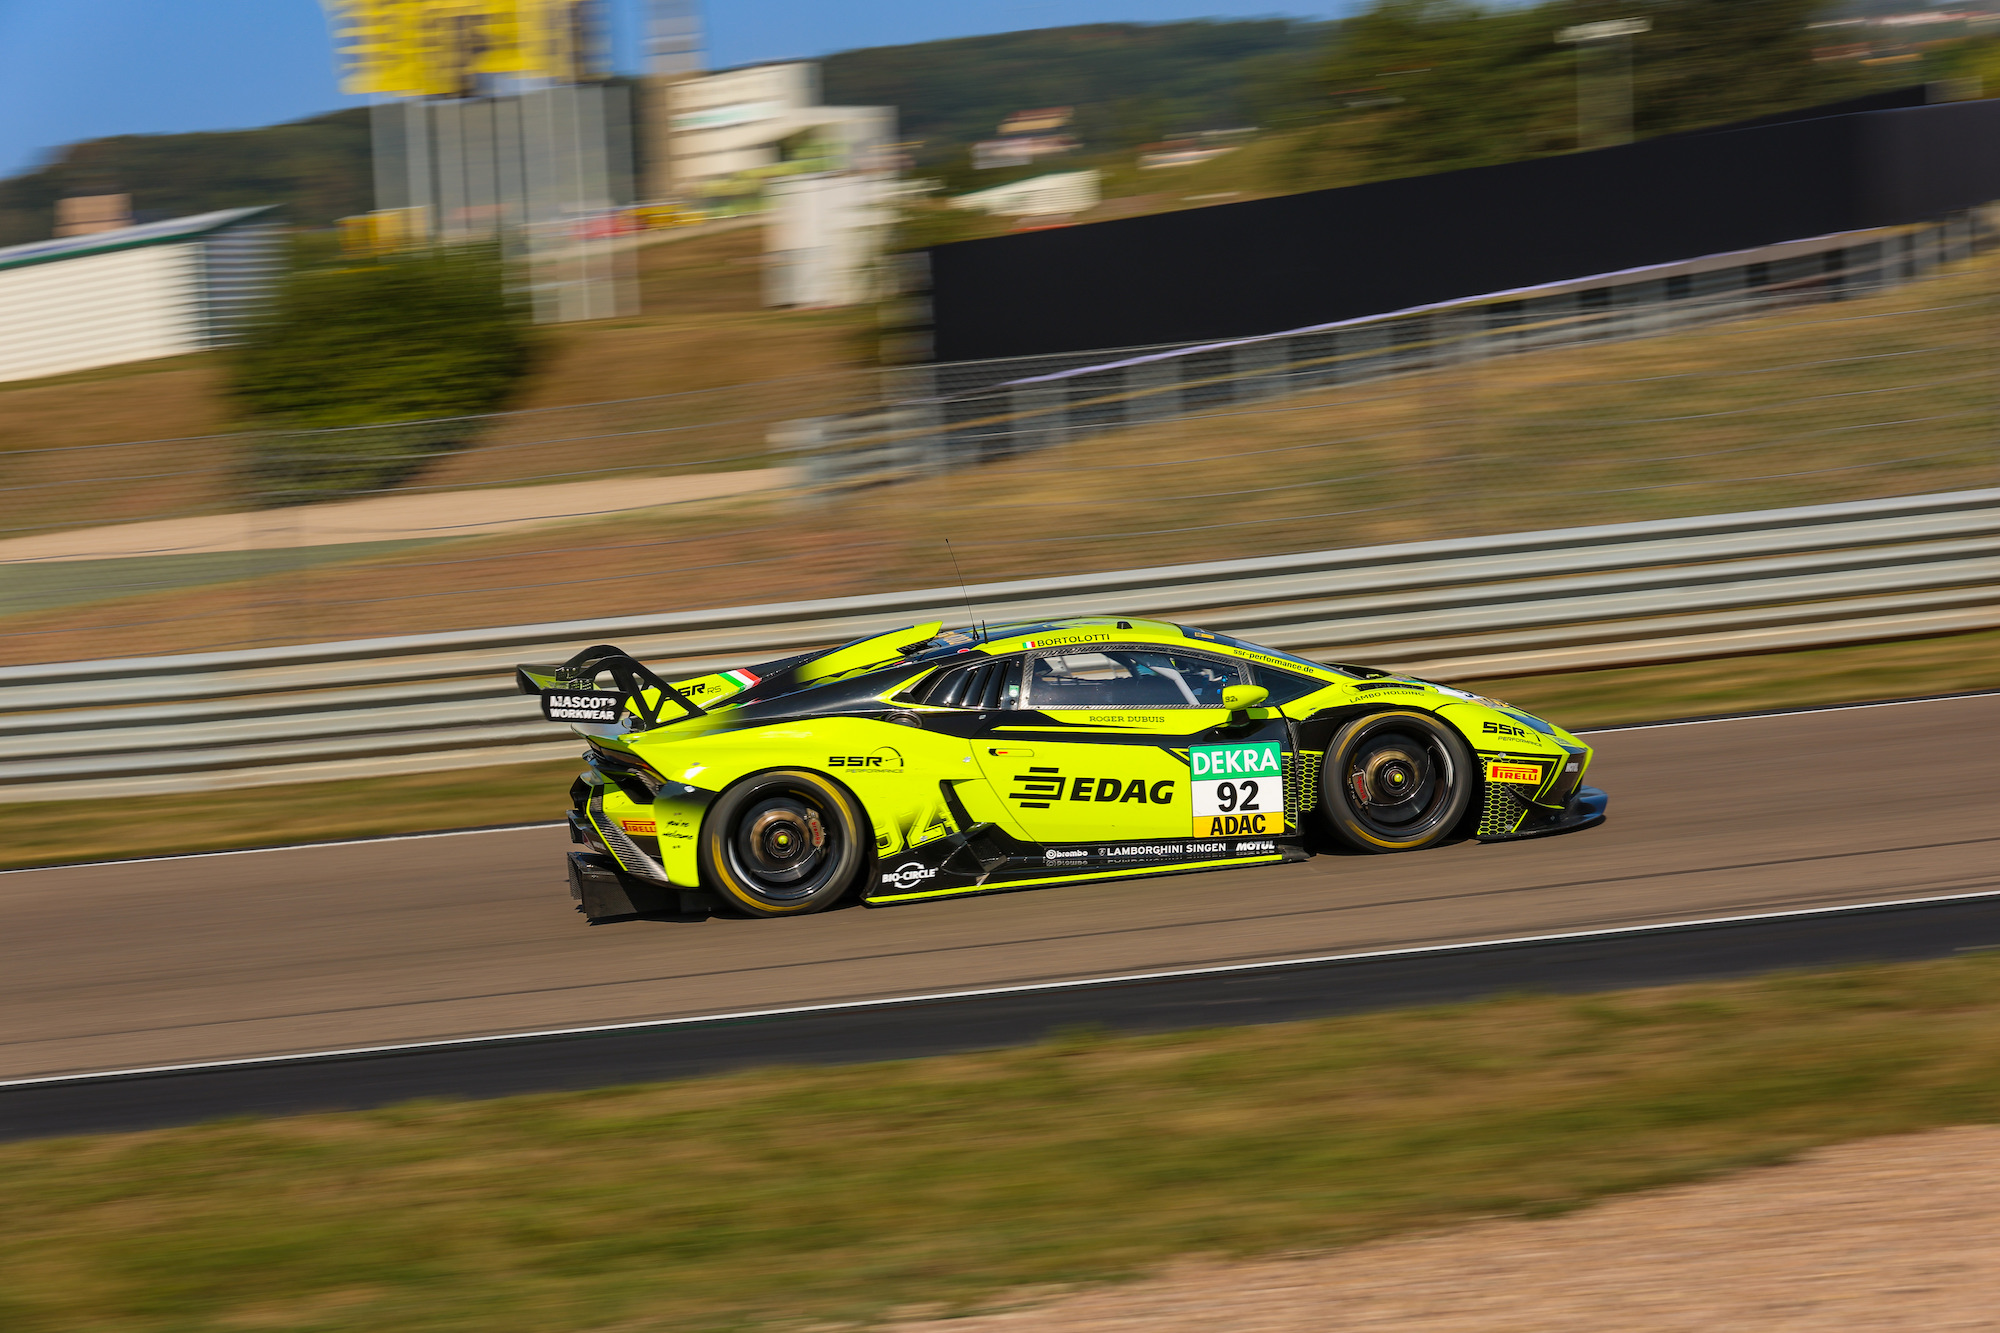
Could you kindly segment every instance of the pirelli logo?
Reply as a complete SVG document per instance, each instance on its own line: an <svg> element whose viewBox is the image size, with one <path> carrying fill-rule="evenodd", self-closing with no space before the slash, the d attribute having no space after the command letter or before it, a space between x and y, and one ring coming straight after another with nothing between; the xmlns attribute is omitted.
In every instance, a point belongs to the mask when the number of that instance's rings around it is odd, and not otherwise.
<svg viewBox="0 0 2000 1333"><path fill-rule="evenodd" d="M1486 766L1486 777L1488 781L1539 786L1542 780L1542 769L1536 765L1498 761L1489 761Z"/></svg>
<svg viewBox="0 0 2000 1333"><path fill-rule="evenodd" d="M649 819L621 819L619 823L626 833L633 835L653 836L657 834L657 822Z"/></svg>

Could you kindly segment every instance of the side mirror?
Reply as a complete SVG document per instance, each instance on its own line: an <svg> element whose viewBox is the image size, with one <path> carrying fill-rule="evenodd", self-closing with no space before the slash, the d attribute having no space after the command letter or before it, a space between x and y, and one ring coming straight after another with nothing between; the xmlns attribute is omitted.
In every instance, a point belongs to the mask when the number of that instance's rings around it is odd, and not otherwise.
<svg viewBox="0 0 2000 1333"><path fill-rule="evenodd" d="M1248 710L1262 706L1270 694L1266 688L1252 685L1225 686L1222 698L1223 707L1231 712L1229 720L1232 725L1248 722Z"/></svg>

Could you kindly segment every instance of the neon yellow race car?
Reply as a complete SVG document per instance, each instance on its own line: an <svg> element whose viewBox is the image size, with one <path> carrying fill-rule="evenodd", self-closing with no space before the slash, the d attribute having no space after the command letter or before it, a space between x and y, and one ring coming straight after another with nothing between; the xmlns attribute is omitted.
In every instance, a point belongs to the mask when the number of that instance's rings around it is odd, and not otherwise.
<svg viewBox="0 0 2000 1333"><path fill-rule="evenodd" d="M588 741L587 769L571 787L571 894L590 918L723 907L759 917L809 914L851 897L875 906L1077 882L1291 862L1337 847L1403 853L1462 838L1497 841L1571 832L1603 823L1608 797L1582 783L1593 752L1571 733L1492 699L1374 668L1318 663L1198 628L1144 619L1085 617L951 630L932 622L814 653L673 682L611 645L588 648L561 664L521 664L516 684Z"/></svg>

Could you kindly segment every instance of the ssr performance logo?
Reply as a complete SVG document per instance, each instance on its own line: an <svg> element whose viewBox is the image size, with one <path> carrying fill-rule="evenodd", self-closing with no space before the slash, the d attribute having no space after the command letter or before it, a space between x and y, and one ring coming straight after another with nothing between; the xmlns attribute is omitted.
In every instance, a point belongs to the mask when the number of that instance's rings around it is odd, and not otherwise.
<svg viewBox="0 0 2000 1333"><path fill-rule="evenodd" d="M901 772L904 766L904 759L898 751L890 747L880 747L866 755L843 755L829 756L826 762L828 768L856 769Z"/></svg>
<svg viewBox="0 0 2000 1333"><path fill-rule="evenodd" d="M916 862L910 862L881 875L881 883L886 886L892 886L898 889L907 890L935 877L938 872L933 868L927 868Z"/></svg>
<svg viewBox="0 0 2000 1333"><path fill-rule="evenodd" d="M1172 804L1177 783L1172 779L1150 781L1145 778L1095 777L1085 776L1065 777L1058 768L1033 767L1013 778L1016 788L1008 793L1009 798L1025 809L1047 809L1058 802L1127 803Z"/></svg>

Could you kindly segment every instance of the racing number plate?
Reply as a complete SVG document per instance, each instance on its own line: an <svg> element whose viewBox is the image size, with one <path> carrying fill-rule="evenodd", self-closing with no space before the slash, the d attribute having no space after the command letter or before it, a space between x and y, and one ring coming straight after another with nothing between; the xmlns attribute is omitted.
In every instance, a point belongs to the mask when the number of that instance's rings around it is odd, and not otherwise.
<svg viewBox="0 0 2000 1333"><path fill-rule="evenodd" d="M1271 837L1285 834L1284 790L1280 743L1274 740L1232 744L1191 746L1189 753L1193 836L1200 838L1251 836Z"/></svg>
<svg viewBox="0 0 2000 1333"><path fill-rule="evenodd" d="M561 722L609 724L617 722L629 697L623 692L547 689L540 693L543 714L548 720Z"/></svg>

